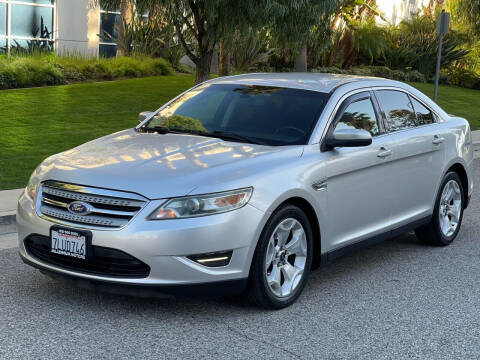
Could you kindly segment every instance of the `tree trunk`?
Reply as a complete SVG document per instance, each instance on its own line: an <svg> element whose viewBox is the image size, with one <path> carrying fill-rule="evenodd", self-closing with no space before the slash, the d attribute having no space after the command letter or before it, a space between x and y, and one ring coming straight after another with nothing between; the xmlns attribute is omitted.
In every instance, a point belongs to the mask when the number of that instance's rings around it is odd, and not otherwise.
<svg viewBox="0 0 480 360"><path fill-rule="evenodd" d="M120 0L120 20L118 26L118 31L117 48L116 57L125 56L129 54L128 44L126 44L125 33L125 24L130 24L132 17L132 10L130 0Z"/></svg>
<svg viewBox="0 0 480 360"><path fill-rule="evenodd" d="M327 65L328 67L332 67L335 61L337 54L340 41L339 37L336 37L334 41L334 43L330 51L329 57L328 58Z"/></svg>
<svg viewBox="0 0 480 360"><path fill-rule="evenodd" d="M299 54L295 60L295 65L294 65L296 73L297 72L307 72L307 49L306 44L299 49Z"/></svg>
<svg viewBox="0 0 480 360"><path fill-rule="evenodd" d="M195 84L199 84L209 79L210 71L213 55L213 51L207 51L209 52L204 52L198 55L200 55L200 56L197 63L196 61L196 73Z"/></svg>
<svg viewBox="0 0 480 360"><path fill-rule="evenodd" d="M230 73L230 54L225 50L223 39L221 42L220 40L219 53L219 68L218 73L219 71L219 76L228 76Z"/></svg>

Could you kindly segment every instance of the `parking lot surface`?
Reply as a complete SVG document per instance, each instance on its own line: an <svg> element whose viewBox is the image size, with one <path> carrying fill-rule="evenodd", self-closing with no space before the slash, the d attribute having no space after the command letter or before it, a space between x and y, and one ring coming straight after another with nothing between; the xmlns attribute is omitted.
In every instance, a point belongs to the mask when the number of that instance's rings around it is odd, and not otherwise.
<svg viewBox="0 0 480 360"><path fill-rule="evenodd" d="M11 231L0 236L0 359L105 359L116 358L195 359L204 358L247 359L308 359L471 359L480 358L480 193L475 191L471 204L466 212L459 238L450 246L443 249L420 244L413 234L408 234L344 257L313 273L303 294L296 304L280 311L266 311L254 307L239 296L208 300L192 298L148 299L119 296L86 290L52 280L22 263L12 240L16 236ZM480 186L480 160L475 160L475 186Z"/></svg>

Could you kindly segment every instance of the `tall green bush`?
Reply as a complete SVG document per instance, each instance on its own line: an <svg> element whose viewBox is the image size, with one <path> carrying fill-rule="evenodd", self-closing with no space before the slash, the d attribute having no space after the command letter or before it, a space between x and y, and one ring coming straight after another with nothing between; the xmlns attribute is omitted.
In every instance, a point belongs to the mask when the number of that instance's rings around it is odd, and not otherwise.
<svg viewBox="0 0 480 360"><path fill-rule="evenodd" d="M402 21L399 26L390 28L388 32L390 46L384 52L384 63L388 68L402 70L411 69L419 71L429 79L434 75L436 66L436 61L439 39L436 33L436 21L434 17L425 15L415 15L411 19ZM442 67L446 67L463 58L470 52L460 47L463 41L459 35L453 31L445 36L443 43L442 58Z"/></svg>
<svg viewBox="0 0 480 360"><path fill-rule="evenodd" d="M52 54L44 55L37 54L33 56L14 56L9 59L5 57L0 57L0 89L5 89L54 85L91 80L110 80L124 78L169 75L175 74L172 68L163 58L133 57L124 57L109 59L88 58L79 56L56 56Z"/></svg>

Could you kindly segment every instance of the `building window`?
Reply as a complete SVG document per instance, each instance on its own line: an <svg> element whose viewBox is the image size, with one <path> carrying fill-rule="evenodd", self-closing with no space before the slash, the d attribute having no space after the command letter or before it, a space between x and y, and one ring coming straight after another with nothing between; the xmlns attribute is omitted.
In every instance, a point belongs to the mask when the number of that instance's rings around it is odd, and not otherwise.
<svg viewBox="0 0 480 360"><path fill-rule="evenodd" d="M107 8L102 5L102 1L100 1L100 29L99 33L100 38L99 47L99 57L115 57L117 47L116 40L118 36L118 28L120 20L120 11L119 7Z"/></svg>
<svg viewBox="0 0 480 360"><path fill-rule="evenodd" d="M53 51L55 38L54 33L55 6L53 0L0 0L0 53L14 50L21 51Z"/></svg>

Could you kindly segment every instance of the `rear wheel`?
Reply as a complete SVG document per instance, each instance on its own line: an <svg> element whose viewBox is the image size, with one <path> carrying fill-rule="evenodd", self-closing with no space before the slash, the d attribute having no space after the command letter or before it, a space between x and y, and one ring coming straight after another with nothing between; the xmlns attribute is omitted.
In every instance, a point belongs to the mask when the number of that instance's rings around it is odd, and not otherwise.
<svg viewBox="0 0 480 360"><path fill-rule="evenodd" d="M437 197L432 219L430 223L416 230L416 235L424 242L432 245L441 246L449 245L456 237L460 228L463 216L464 192L461 180L457 173L453 172L448 172L445 177Z"/></svg>
<svg viewBox="0 0 480 360"><path fill-rule="evenodd" d="M307 217L303 211L296 206L286 205L277 210L267 223L258 242L252 265L249 288L249 296L259 306L270 309L279 309L291 305L300 295L307 281L312 261L312 231Z"/></svg>

